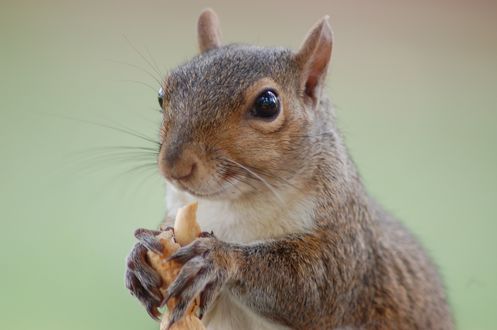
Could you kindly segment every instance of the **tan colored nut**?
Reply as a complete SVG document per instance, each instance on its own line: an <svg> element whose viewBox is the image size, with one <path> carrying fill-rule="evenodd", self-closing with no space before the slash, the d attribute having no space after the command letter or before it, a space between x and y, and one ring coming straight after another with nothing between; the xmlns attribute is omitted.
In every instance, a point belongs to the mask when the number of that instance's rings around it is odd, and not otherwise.
<svg viewBox="0 0 497 330"><path fill-rule="evenodd" d="M201 232L200 228L196 220L196 214L198 206L198 202L194 202L178 210L174 226L175 238L178 243L182 246L186 246L198 237Z"/></svg>

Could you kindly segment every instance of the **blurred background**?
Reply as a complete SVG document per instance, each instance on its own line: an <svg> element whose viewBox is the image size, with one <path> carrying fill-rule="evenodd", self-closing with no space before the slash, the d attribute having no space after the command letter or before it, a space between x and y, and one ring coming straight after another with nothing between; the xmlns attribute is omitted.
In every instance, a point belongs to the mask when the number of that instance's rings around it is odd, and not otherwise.
<svg viewBox="0 0 497 330"><path fill-rule="evenodd" d="M164 211L163 183L152 164L154 156L128 151L129 146L153 147L139 135L156 139L160 120L157 103L156 65L163 74L196 53L195 23L200 10L210 5L220 16L225 41L297 48L311 25L322 16L330 13L335 35L332 66L328 83L346 139L370 192L415 232L437 262L444 277L459 329L496 329L497 319L497 243L496 234L497 171L497 5L496 1L366 1L207 1L0 1L0 286L0 329L155 329L159 327L124 287L124 259L134 243L132 232L138 227L156 228Z"/></svg>

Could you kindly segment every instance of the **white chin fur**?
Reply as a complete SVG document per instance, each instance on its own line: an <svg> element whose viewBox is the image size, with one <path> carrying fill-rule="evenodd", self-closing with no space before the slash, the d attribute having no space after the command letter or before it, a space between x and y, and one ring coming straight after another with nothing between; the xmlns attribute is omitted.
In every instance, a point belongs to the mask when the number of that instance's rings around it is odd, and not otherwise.
<svg viewBox="0 0 497 330"><path fill-rule="evenodd" d="M313 205L308 196L301 192L289 191L278 191L278 193L285 202L284 204L270 192L255 194L250 198L236 199L229 192L210 198L205 198L194 196L167 183L166 192L167 218L174 219L177 209L193 201L198 201L197 221L203 231L213 231L217 238L224 241L236 243L248 243L260 240L278 237L291 233L305 232L312 228L312 215Z"/></svg>

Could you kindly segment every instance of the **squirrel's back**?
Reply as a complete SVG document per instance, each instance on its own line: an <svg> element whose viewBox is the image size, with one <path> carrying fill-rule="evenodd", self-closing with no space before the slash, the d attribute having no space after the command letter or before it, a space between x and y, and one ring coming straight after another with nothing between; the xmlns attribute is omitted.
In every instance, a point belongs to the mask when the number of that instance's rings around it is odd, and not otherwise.
<svg viewBox="0 0 497 330"><path fill-rule="evenodd" d="M439 329L444 330L453 329L454 325L441 279L436 267L431 259L415 237L397 220L376 205L375 234L371 276L367 278L367 284L368 295L372 300L370 313L376 316L378 326L371 324L364 329ZM394 322L387 327L382 326L383 319L390 319Z"/></svg>

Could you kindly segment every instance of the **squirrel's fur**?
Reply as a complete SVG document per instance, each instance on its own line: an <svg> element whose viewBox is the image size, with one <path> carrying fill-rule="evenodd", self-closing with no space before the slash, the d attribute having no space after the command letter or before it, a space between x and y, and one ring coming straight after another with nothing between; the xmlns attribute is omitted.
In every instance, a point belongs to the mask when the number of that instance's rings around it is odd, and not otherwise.
<svg viewBox="0 0 497 330"><path fill-rule="evenodd" d="M199 22L200 54L172 71L164 81L164 120L161 134L160 169L169 182L166 195L169 214L173 218L177 208L194 199L199 201L198 220L202 229L214 233L215 237L201 238L182 250L176 258L185 263L178 282L170 287L169 294L187 304L190 297L203 291L204 324L210 329L453 329L453 323L441 280L430 258L409 231L379 206L366 192L335 124L335 114L327 97L321 93L331 52L331 31L325 18L311 30L299 51L231 44L221 47L216 17L211 10L203 13ZM249 111L255 97L267 87L278 92L282 112L272 123L250 117ZM147 297L153 274L140 273L140 264L130 256L127 285L151 311L158 301ZM178 307L173 313L173 322L183 311Z"/></svg>

